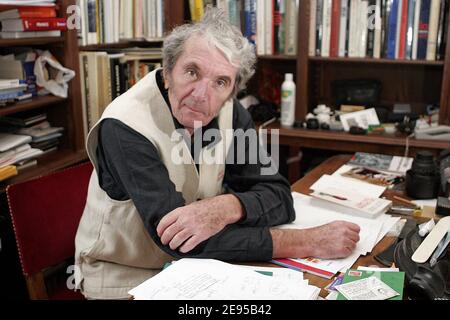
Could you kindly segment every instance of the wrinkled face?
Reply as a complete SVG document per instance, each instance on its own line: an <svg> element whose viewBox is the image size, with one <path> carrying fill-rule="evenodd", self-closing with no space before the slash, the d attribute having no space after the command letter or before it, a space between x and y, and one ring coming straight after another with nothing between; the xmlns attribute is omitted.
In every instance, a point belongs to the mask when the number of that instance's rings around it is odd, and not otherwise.
<svg viewBox="0 0 450 320"><path fill-rule="evenodd" d="M213 118L217 116L221 108L225 102L230 96L233 90L236 78L237 68L231 64L221 51L201 37L195 36L186 41L183 52L178 59L171 73L165 72L164 75L166 88L168 88L169 95L169 99L174 117L192 134L194 127L194 122L201 122L201 126L207 125Z"/></svg>

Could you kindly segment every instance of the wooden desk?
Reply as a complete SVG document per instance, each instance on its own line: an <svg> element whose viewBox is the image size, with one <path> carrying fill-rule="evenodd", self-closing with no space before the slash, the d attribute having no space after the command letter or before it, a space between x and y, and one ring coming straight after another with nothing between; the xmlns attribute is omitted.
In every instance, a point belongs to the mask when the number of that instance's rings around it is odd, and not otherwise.
<svg viewBox="0 0 450 320"><path fill-rule="evenodd" d="M324 174L331 174L350 159L350 156L346 155L342 155L340 156L335 156L330 158L307 174L307 175L292 186L292 191L299 192L305 194L309 194L309 187ZM358 266L365 266L376 265L381 267L385 267L374 259L375 255L385 250L397 238L391 237L384 237L375 247L370 254L360 257L353 266L354 269ZM311 285L314 285L322 289L320 295L321 297L325 297L328 293L324 288L332 281L330 280L306 273L304 273L304 277L309 280Z"/></svg>

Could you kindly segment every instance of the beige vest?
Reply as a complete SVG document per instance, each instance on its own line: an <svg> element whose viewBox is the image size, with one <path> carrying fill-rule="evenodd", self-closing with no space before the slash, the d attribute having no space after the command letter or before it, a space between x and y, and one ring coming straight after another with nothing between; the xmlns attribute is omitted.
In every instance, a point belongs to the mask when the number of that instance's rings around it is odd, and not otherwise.
<svg viewBox="0 0 450 320"><path fill-rule="evenodd" d="M89 298L100 299L112 299L127 298L129 290L159 272L164 263L173 259L156 245L148 234L132 200L120 201L113 200L100 188L97 175L98 169L96 154L99 124L103 119L110 118L117 119L141 134L154 144L178 192L181 192L187 204L200 199L211 197L221 194L226 154L232 141L230 134L232 126L233 103L231 99L223 106L218 117L221 140L214 147L202 149L200 157L203 161L198 172L189 149L182 136L176 132L171 113L158 88L154 70L132 88L112 102L105 111L99 121L91 130L87 139L87 151L94 168L89 184L87 202L76 234L75 273L76 286Z"/></svg>

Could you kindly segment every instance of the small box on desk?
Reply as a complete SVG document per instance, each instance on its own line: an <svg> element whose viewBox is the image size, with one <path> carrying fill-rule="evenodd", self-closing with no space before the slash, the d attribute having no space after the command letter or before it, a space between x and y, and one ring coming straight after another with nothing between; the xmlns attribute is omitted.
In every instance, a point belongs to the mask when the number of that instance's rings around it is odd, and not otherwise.
<svg viewBox="0 0 450 320"><path fill-rule="evenodd" d="M450 199L445 197L438 197L438 199L436 207L436 214L444 216L449 216L450 214Z"/></svg>

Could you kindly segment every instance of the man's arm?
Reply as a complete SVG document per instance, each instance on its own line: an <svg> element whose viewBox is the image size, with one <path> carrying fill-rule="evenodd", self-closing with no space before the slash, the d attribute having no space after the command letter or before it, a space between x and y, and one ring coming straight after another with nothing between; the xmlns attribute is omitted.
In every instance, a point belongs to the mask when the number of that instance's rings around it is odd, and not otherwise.
<svg viewBox="0 0 450 320"><path fill-rule="evenodd" d="M161 160L155 147L149 140L119 121L106 118L101 125L97 153L99 164L99 181L102 188L110 197L116 200L123 200L132 199L143 221L144 225L152 238L161 249L176 258L191 257L241 261L269 260L272 255L272 243L269 228L250 228L229 224L241 219L242 209L239 201L231 195L225 195L200 201L187 206L181 194L170 180L168 172ZM161 243L156 228L162 218L170 213L174 214L188 211L194 213L212 213L207 207L214 209L224 221L219 223L215 235L202 242L186 254ZM213 214L202 216L207 218ZM200 227L197 222L195 226Z"/></svg>
<svg viewBox="0 0 450 320"><path fill-rule="evenodd" d="M227 192L235 195L241 201L244 211L244 219L238 222L243 225L254 226L274 226L291 222L295 219L295 212L293 206L293 202L289 182L277 172L272 175L267 175L263 174L264 167L259 156L257 158L255 163L254 153L254 146L250 147L250 140L245 139L245 148L242 149L235 137L234 146L233 159L227 157L227 163L224 182ZM241 104L235 101L234 108L234 116L233 125L235 129L242 129L244 132L248 130L256 132L255 126L248 111L244 109ZM266 150L259 150L259 142L257 145L258 153ZM245 159L245 163L240 162L239 159Z"/></svg>

